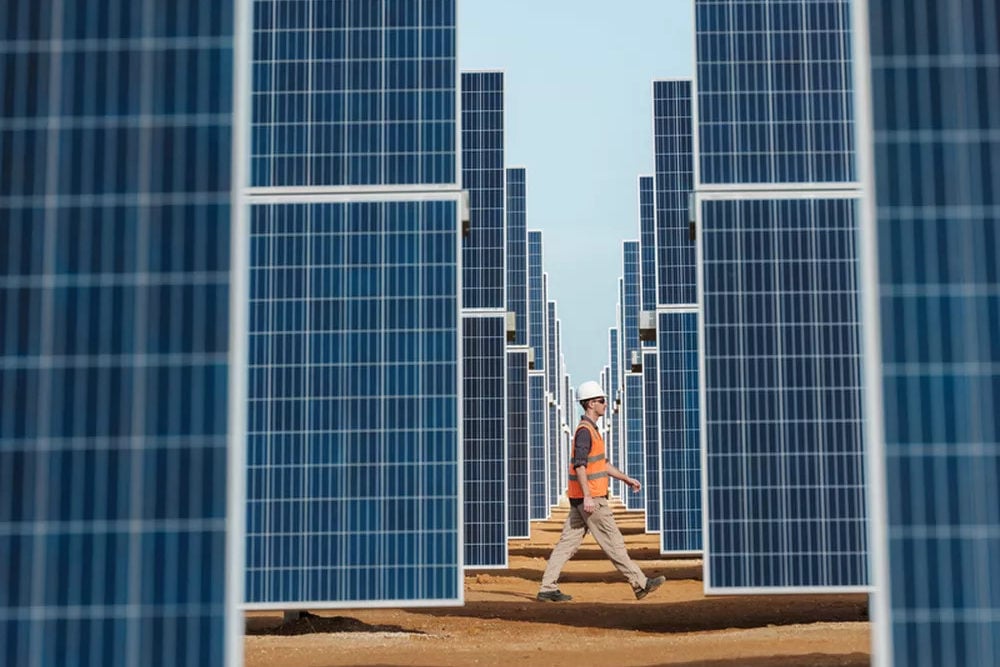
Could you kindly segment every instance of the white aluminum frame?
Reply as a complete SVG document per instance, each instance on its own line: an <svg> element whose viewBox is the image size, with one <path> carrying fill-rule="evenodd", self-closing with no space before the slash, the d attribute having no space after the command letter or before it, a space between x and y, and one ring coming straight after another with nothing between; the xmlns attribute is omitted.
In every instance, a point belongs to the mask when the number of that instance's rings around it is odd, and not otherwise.
<svg viewBox="0 0 1000 667"><path fill-rule="evenodd" d="M658 448L658 455L660 471L660 533L659 548L660 554L675 557L701 557L705 554L704 546L706 542L704 537L705 527L705 503L704 499L705 487L705 457L701 455L701 466L702 520L703 550L664 550L663 545L663 495L666 488L665 479L665 469L661 442ZM701 366L702 346L700 332L702 319L700 305L682 305L658 306L656 311L657 321L657 333L659 337L659 314L695 314L697 323L696 328L698 332L698 367L699 419L699 440L701 441L703 430L703 400L702 393L703 387L702 376L703 370ZM657 358L657 387L659 387L659 376L662 371L659 358L659 347L658 343L655 349ZM658 390L657 403L658 415L662 415L662 404ZM703 453L704 448L699 446Z"/></svg>
<svg viewBox="0 0 1000 667"><path fill-rule="evenodd" d="M502 563L497 565L473 565L463 564L462 570L476 570L507 569L509 565L509 549L506 545L510 542L508 490L509 454L508 441L505 430L503 434L502 459L502 475L504 491L502 498L503 510L504 551ZM483 319L493 317L501 319L506 330L506 310L469 309L461 309L459 322L464 319ZM504 380L502 384L502 401L504 421L506 425L506 408L508 400L508 391L506 370L509 347L504 338L503 355L503 367ZM463 457L462 467L464 472L464 429L461 429L463 437L460 441ZM461 369L464 357L459 357L459 369L461 378ZM464 534L464 516L463 521L460 525ZM458 338L462 339L462 334L460 329ZM463 491L462 504L464 505L465 500ZM464 543L463 545L463 559L464 557Z"/></svg>
<svg viewBox="0 0 1000 667"><path fill-rule="evenodd" d="M872 593L874 588L872 581L866 586L752 587L718 587L712 585L708 556L711 552L710 535L708 528L709 507L706 400L707 396L705 376L704 319L701 313L698 319L698 347L700 420L702 492L702 521L704 558L703 563L703 589L705 595L758 594L767 595L790 594L835 594ZM856 183L838 183L821 190L809 191L783 184L768 189L756 188L745 190L698 191L694 192L696 225L698 232L696 248L697 296L699 304L704 304L703 285L703 240L702 225L703 203L709 201L745 201L810 199L817 200L840 199L853 199L857 201L860 210L864 202L863 194ZM870 511L866 521L870 528L872 522ZM867 360L862 356L862 366Z"/></svg>

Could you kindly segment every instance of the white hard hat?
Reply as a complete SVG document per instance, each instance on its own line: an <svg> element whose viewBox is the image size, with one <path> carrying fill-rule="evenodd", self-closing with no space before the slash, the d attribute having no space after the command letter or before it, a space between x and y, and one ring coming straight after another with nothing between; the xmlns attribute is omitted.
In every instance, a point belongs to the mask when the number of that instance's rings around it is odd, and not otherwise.
<svg viewBox="0 0 1000 667"><path fill-rule="evenodd" d="M604 392L600 384L594 381L586 381L580 385L577 394L578 401L584 401L600 397L604 397Z"/></svg>

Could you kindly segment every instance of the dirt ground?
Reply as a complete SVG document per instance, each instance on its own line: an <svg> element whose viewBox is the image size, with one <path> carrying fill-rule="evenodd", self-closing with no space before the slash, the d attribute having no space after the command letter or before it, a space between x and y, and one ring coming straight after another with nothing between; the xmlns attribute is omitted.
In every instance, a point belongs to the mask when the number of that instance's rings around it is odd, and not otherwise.
<svg viewBox="0 0 1000 667"><path fill-rule="evenodd" d="M615 513L631 554L649 576L666 575L668 583L642 601L636 601L629 586L589 536L560 579L560 588L575 598L567 603L537 602L534 598L547 558L565 520L566 510L557 510L550 521L534 523L530 540L512 542L508 569L466 572L464 608L368 609L323 611L282 628L280 613L249 613L246 619L245 666L306 667L409 665L424 667L479 665L582 667L592 665L741 667L858 666L870 663L870 627L867 618L867 595L753 596L703 596L700 560L664 559L659 555L657 537L643 534L643 515L618 508Z"/></svg>

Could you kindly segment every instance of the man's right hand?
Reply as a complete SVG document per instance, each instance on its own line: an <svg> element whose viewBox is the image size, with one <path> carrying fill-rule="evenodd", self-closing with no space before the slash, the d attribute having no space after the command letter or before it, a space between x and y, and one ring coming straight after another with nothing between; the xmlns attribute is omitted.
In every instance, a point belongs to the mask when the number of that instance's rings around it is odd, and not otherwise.
<svg viewBox="0 0 1000 667"><path fill-rule="evenodd" d="M593 513L597 508L596 500L592 497L586 496L583 501L582 506L583 510L588 513Z"/></svg>

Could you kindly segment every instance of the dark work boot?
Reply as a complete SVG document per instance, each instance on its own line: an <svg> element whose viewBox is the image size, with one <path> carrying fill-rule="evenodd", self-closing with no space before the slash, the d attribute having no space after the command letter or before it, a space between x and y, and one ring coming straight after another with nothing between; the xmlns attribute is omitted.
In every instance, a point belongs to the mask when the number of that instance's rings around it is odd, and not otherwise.
<svg viewBox="0 0 1000 667"><path fill-rule="evenodd" d="M665 576L656 576L658 577L648 578L646 586L642 589L638 590L634 592L636 599L640 600L644 598L649 594L661 586L665 581Z"/></svg>
<svg viewBox="0 0 1000 667"><path fill-rule="evenodd" d="M558 590L553 591L543 592L537 593L536 599L540 601L549 601L560 602L572 600L572 596L565 594Z"/></svg>

